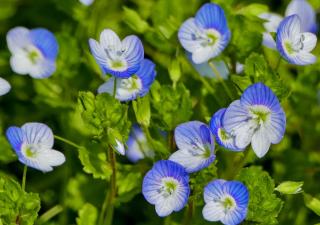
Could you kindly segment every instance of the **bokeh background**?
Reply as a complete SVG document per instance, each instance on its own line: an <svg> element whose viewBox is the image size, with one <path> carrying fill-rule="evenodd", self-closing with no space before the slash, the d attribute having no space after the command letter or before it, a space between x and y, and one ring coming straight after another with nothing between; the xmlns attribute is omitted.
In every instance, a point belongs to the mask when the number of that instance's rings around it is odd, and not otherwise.
<svg viewBox="0 0 320 225"><path fill-rule="evenodd" d="M155 94L147 96L152 104L150 129L153 137L157 137L159 128L170 134L177 123L192 120L208 121L213 114L221 107L226 107L231 101L226 94L220 82L214 78L202 77L190 64L177 38L177 30L185 19L192 16L205 1L193 0L97 0L90 6L85 6L76 0L0 0L0 76L11 82L12 88L10 93L0 98L0 174L12 177L20 182L23 166L17 160L4 135L6 128L12 125L21 125L26 122L36 121L48 124L56 134L88 148L94 155L95 148L102 148L93 146L90 132L81 119L77 99L79 91L96 91L104 79L89 50L88 38L98 38L101 31L106 28L114 29L121 37L131 34L139 35L144 45L146 58L152 59L156 63L157 79L161 86L154 87L154 92L162 95L160 104L155 103ZM232 34L232 40L219 59L228 63L231 67L226 83L235 96L240 96L245 87L254 82L263 81L276 92L287 115L287 127L285 137L280 144L273 146L265 158L259 159L252 154L245 166L259 165L272 177L276 185L287 180L304 182L303 191L320 198L320 61L313 65L304 67L290 66L283 59L278 69L274 71L279 55L276 51L267 49L261 46L263 21L254 16L255 12L243 9L250 4L257 3L264 4L272 11L283 15L289 1L247 0L215 0L224 8ZM60 150L68 157L65 164L46 174L29 168L27 178L27 192L39 193L41 200L39 215L58 205L63 210L49 221L42 224L53 225L75 224L78 213L85 203L90 203L100 210L108 185L104 179L95 179L93 175L84 169L80 151L57 140L54 147ZM12 27L23 26L29 28L44 27L54 32L59 44L59 53L57 61L57 71L48 79L38 80L12 73L9 63L10 53L6 44L6 34ZM114 225L137 225L182 224L185 212L174 213L169 219L162 219L157 216L152 205L148 204L141 194L141 184L144 173L152 166L152 160L144 160L135 165L129 162L125 157L117 156L120 170L120 184L123 192L115 203ZM304 194L294 195L275 194L283 201L283 206L278 216L278 223L282 225L306 225L320 223L320 218L304 204ZM233 172L233 162L239 156L224 150L218 150L217 168L219 176L224 177ZM202 207L200 203L190 224L215 224L205 222L201 215ZM175 102L185 98L189 99L191 107L173 108ZM165 114L170 114L174 117L183 116L164 126L162 119ZM234 66L237 61L245 65L245 73L235 74ZM201 180L201 173L193 187L200 189L211 180ZM309 2L318 13L320 9L320 0L310 0ZM129 107L129 118L132 123L137 122L130 102ZM156 159L165 158L171 153L163 150L157 154ZM178 95L172 87L173 83L182 89ZM162 86L167 86L172 95L165 95ZM166 149L166 141L159 138L161 146ZM262 222L245 222L245 224L267 224ZM319 44L313 54L319 56ZM253 63L263 61L256 67ZM267 73L269 67L273 72Z"/></svg>

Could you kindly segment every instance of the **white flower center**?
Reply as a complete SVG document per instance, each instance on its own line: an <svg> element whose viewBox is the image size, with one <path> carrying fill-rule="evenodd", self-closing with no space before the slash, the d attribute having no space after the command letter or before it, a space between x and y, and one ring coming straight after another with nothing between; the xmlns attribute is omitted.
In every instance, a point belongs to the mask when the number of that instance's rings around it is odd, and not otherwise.
<svg viewBox="0 0 320 225"><path fill-rule="evenodd" d="M137 76L135 75L131 77L126 79L121 79L121 83L120 84L121 88L125 89L130 92L139 91L142 87L141 79Z"/></svg>
<svg viewBox="0 0 320 225"><path fill-rule="evenodd" d="M125 50L123 49L116 49L115 46L109 45L105 50L107 57L107 61L110 68L115 71L124 71L128 68L128 64L123 54L124 54Z"/></svg>
<svg viewBox="0 0 320 225"><path fill-rule="evenodd" d="M159 193L165 198L167 198L175 194L179 186L179 182L175 179L171 177L166 177L161 180L161 186L158 190Z"/></svg>
<svg viewBox="0 0 320 225"><path fill-rule="evenodd" d="M30 159L32 158L36 158L37 156L39 147L35 145L31 144L23 144L21 148L21 151L25 157Z"/></svg>
<svg viewBox="0 0 320 225"><path fill-rule="evenodd" d="M269 108L263 105L254 105L249 108L249 114L251 118L255 123L256 125L260 127L262 125L269 122L270 121L271 111Z"/></svg>
<svg viewBox="0 0 320 225"><path fill-rule="evenodd" d="M233 137L227 133L223 128L219 128L218 131L218 135L222 141L227 141Z"/></svg>
<svg viewBox="0 0 320 225"><path fill-rule="evenodd" d="M293 54L298 53L304 49L304 43L305 37L302 33L300 36L301 37L295 38L292 40L289 39L284 41L284 48L288 54L292 55Z"/></svg>
<svg viewBox="0 0 320 225"><path fill-rule="evenodd" d="M228 211L232 210L236 207L236 203L233 197L229 195L227 195L223 197L220 201L222 205L225 210L225 214L229 212Z"/></svg>
<svg viewBox="0 0 320 225"><path fill-rule="evenodd" d="M188 149L189 153L193 156L200 156L204 158L209 158L211 154L211 152L210 143L203 144L198 138L194 137L190 144L191 146L192 147Z"/></svg>
<svg viewBox="0 0 320 225"><path fill-rule="evenodd" d="M43 58L43 56L40 50L35 47L35 46L30 45L28 46L27 46L22 49L24 53L29 60L32 64L37 64L38 61Z"/></svg>
<svg viewBox="0 0 320 225"><path fill-rule="evenodd" d="M221 36L219 32L214 29L206 29L208 30L204 30L204 32L199 32L192 34L192 40L199 41L201 46L203 47L214 46L217 44Z"/></svg>

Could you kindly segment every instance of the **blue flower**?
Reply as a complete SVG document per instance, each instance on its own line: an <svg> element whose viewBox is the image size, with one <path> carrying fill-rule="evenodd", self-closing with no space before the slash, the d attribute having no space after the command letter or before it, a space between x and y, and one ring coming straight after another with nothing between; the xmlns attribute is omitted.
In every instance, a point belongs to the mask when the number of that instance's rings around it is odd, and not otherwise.
<svg viewBox="0 0 320 225"><path fill-rule="evenodd" d="M79 0L81 3L87 6L91 5L94 1L95 0Z"/></svg>
<svg viewBox="0 0 320 225"><path fill-rule="evenodd" d="M127 158L132 162L135 163L141 159L146 158L144 157L153 158L154 156L154 152L149 145L146 137L142 130L138 125L134 125L131 130L127 143L128 150L127 148L126 154Z"/></svg>
<svg viewBox="0 0 320 225"><path fill-rule="evenodd" d="M206 62L220 54L228 44L231 36L223 9L219 6L213 3L206 3L199 9L194 18L190 18L185 21L180 28L178 33L178 37L183 48L192 54L192 59L194 63L199 64Z"/></svg>
<svg viewBox="0 0 320 225"><path fill-rule="evenodd" d="M246 148L251 143L254 151L258 157L263 157L267 152L271 144L276 144L280 142L284 136L286 124L286 116L276 96L269 87L266 86L262 83L257 83L250 86L245 90L240 99L233 102L226 110L223 119L223 126L228 133L235 137L235 145L239 148Z"/></svg>
<svg viewBox="0 0 320 225"><path fill-rule="evenodd" d="M208 126L202 122L196 121L192 121L179 125L175 130L175 139L178 149L178 150L171 155L169 159L170 160L178 163L185 167L187 172L192 173L200 170L204 168L209 166L215 159L214 148L214 138Z"/></svg>
<svg viewBox="0 0 320 225"><path fill-rule="evenodd" d="M40 28L29 30L23 27L17 27L10 30L7 34L7 44L9 49L12 54L10 61L11 67L14 72L18 74L24 75L28 74L34 78L46 78L50 76L54 73L56 69L56 65L55 61L58 53L58 44L53 34L49 31L45 29Z"/></svg>
<svg viewBox="0 0 320 225"><path fill-rule="evenodd" d="M285 16L290 16L295 14L298 15L301 21L301 30L304 32L309 32L316 33L317 29L316 16L316 12L308 2L309 1L303 0L292 0L286 9Z"/></svg>
<svg viewBox="0 0 320 225"><path fill-rule="evenodd" d="M6 135L12 147L15 151L17 155L20 162L28 166L39 170L43 172L48 172L53 170L52 166L59 166L65 162L65 156L60 152L52 149L54 144L54 136L51 129L47 125L40 123L25 123L21 128L13 126L7 129Z"/></svg>
<svg viewBox="0 0 320 225"><path fill-rule="evenodd" d="M11 89L11 85L4 79L0 77L0 96L7 94L10 90Z"/></svg>
<svg viewBox="0 0 320 225"><path fill-rule="evenodd" d="M98 93L108 93L112 95L114 90L114 79L117 79L116 84L116 98L121 101L128 101L136 99L138 97L142 97L147 94L156 76L155 65L151 60L144 59L141 64L139 70L135 74L128 78L116 78L112 77L98 88Z"/></svg>
<svg viewBox="0 0 320 225"><path fill-rule="evenodd" d="M313 33L305 32L301 32L301 21L297 15L291 15L293 16L286 17L280 24L277 31L277 35L276 42L277 48L280 53L289 63L299 65L306 65L310 64L315 63L316 59L314 55L310 53L316 46L317 38Z"/></svg>
<svg viewBox="0 0 320 225"><path fill-rule="evenodd" d="M100 37L100 44L96 40L90 39L89 42L90 48L93 55L97 62L105 73L110 74L118 78L128 78L134 74L139 70L141 63L144 58L144 51L143 46L140 40L137 36L133 35L127 36L122 42L119 38L117 34L113 31L109 29L102 30Z"/></svg>
<svg viewBox="0 0 320 225"><path fill-rule="evenodd" d="M268 21L263 24L266 31L263 34L263 45L272 49L276 49L276 43L271 34L277 32L279 25L283 19L283 17L275 13L263 13L259 15L260 18L265 20Z"/></svg>
<svg viewBox="0 0 320 225"><path fill-rule="evenodd" d="M202 212L203 216L206 220L214 222L219 221L226 225L235 225L239 224L246 218L249 198L249 194L248 190L245 185L240 182L236 181L226 181L221 179L217 179L209 183L204 189L204 197L205 205Z"/></svg>
<svg viewBox="0 0 320 225"><path fill-rule="evenodd" d="M161 160L154 164L153 168L146 174L143 180L142 192L146 200L151 204L155 205L156 212L160 217L164 217L169 215L174 211L180 211L187 203L190 192L189 182L189 178L188 174L182 166L174 162L167 160Z"/></svg>
<svg viewBox="0 0 320 225"><path fill-rule="evenodd" d="M113 146L116 151L121 155L125 155L125 148L123 143L117 139L115 139L115 145Z"/></svg>
<svg viewBox="0 0 320 225"><path fill-rule="evenodd" d="M218 144L223 147L230 150L235 151L242 151L243 149L238 148L235 144L235 137L228 133L226 131L223 127L222 124L222 120L224 116L226 109L227 108L222 108L213 115L210 121L210 128L215 137Z"/></svg>

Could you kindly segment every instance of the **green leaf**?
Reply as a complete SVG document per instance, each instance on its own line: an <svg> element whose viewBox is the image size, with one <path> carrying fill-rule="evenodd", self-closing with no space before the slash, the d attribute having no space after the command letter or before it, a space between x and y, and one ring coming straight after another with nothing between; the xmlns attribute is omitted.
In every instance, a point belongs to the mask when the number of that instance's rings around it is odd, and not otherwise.
<svg viewBox="0 0 320 225"><path fill-rule="evenodd" d="M124 7L124 16L123 21L134 31L138 33L142 33L146 32L150 28L147 22L142 19L139 14L134 10Z"/></svg>
<svg viewBox="0 0 320 225"><path fill-rule="evenodd" d="M9 163L13 161L17 160L17 157L14 152L11 148L11 147L7 140L4 136L0 136L0 150L1 154L0 155L0 162L5 163Z"/></svg>
<svg viewBox="0 0 320 225"><path fill-rule="evenodd" d="M302 192L303 190L302 191L303 182L296 182L290 181L287 181L283 182L276 187L275 190L283 194L297 194Z"/></svg>
<svg viewBox="0 0 320 225"><path fill-rule="evenodd" d="M247 6L240 8L241 9L237 11L237 15L238 14L246 16L259 16L261 13L268 12L268 6L263 4L255 3L254 3Z"/></svg>
<svg viewBox="0 0 320 225"><path fill-rule="evenodd" d="M319 216L320 216L320 200L318 198L312 197L312 196L308 194L304 194L304 201L307 207L310 209Z"/></svg>
<svg viewBox="0 0 320 225"><path fill-rule="evenodd" d="M78 213L79 217L76 219L77 225L92 225L96 224L97 219L98 215L98 211L97 211L96 207L88 203L86 203L81 209Z"/></svg>
<svg viewBox="0 0 320 225"><path fill-rule="evenodd" d="M31 193L27 193L23 191L18 183L12 179L7 177L0 177L0 217L3 224L8 224L33 225L35 221L38 216L38 212L40 209L40 199L38 194Z"/></svg>
<svg viewBox="0 0 320 225"><path fill-rule="evenodd" d="M88 148L88 149L83 147L79 149L79 158L83 166L83 170L88 174L92 174L94 178L99 179L104 179L109 180L110 176L111 176L112 172L111 166L107 160L107 151L112 150L110 149L103 149L100 145L96 143L92 143Z"/></svg>
<svg viewBox="0 0 320 225"><path fill-rule="evenodd" d="M267 172L263 171L261 167L252 166L252 167L242 169L238 175L237 179L245 184L249 191L249 201L248 212L246 220L260 224L267 225L277 224L278 223L277 219L278 215L282 208L283 203L281 199L277 197L274 193L274 189L275 187L274 182L270 176Z"/></svg>
<svg viewBox="0 0 320 225"><path fill-rule="evenodd" d="M147 95L142 98L138 98L138 99L132 102L133 107L137 121L140 124L144 126L148 127L150 123L151 114L150 109L150 102L149 95Z"/></svg>
<svg viewBox="0 0 320 225"><path fill-rule="evenodd" d="M187 121L191 118L192 114L192 102L190 96L190 92L185 87L182 83L179 83L176 88L166 85L162 86L162 88L159 83L152 86L151 92L152 98L153 107L156 109L157 113L153 115L155 120L160 128L169 131L174 129L179 124Z"/></svg>

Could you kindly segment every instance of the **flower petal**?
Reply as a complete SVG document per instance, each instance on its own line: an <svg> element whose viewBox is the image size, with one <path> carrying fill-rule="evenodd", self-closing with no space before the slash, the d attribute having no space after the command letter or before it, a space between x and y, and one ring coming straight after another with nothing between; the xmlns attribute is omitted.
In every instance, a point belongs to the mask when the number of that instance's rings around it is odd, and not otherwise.
<svg viewBox="0 0 320 225"><path fill-rule="evenodd" d="M93 39L89 39L89 44L90 50L95 59L102 69L104 69L108 66L107 63L107 55L104 49L97 41Z"/></svg>
<svg viewBox="0 0 320 225"><path fill-rule="evenodd" d="M51 149L53 147L54 141L54 136L51 129L46 125L41 123L31 122L33 123L28 123L24 124L21 128L23 132L24 136L24 141L25 139L28 144L35 144L41 146L41 148L47 149Z"/></svg>
<svg viewBox="0 0 320 225"><path fill-rule="evenodd" d="M286 116L283 110L281 109L280 111L271 113L270 122L268 123L266 123L265 128L268 134L268 139L269 139L271 143L275 144L279 143L282 139L284 135L286 126Z"/></svg>
<svg viewBox="0 0 320 225"><path fill-rule="evenodd" d="M56 39L52 32L48 31L47 29L39 28L38 29L34 29L30 31L30 38L34 46L35 46L41 51L43 55L46 59L54 61L56 59L58 52L58 44Z"/></svg>
<svg viewBox="0 0 320 225"><path fill-rule="evenodd" d="M224 196L225 192L224 194L223 185L224 185L226 181L221 179L216 179L208 184L204 189L204 199L205 203L209 203L210 202L215 201L218 199L219 199Z"/></svg>
<svg viewBox="0 0 320 225"><path fill-rule="evenodd" d="M24 140L23 137L23 131L18 127L12 126L7 129L6 134L8 140L12 147L16 152L20 152L21 150L21 145L22 145Z"/></svg>
<svg viewBox="0 0 320 225"><path fill-rule="evenodd" d="M144 49L141 41L138 37L134 35L130 35L125 38L122 42L122 50L124 51L123 55L127 61L128 65L128 70L126 74L125 73L121 75L122 78L127 77L129 77L137 72L139 69L143 59L144 59Z"/></svg>
<svg viewBox="0 0 320 225"><path fill-rule="evenodd" d="M195 38L204 31L195 24L195 19L193 18L189 18L183 23L179 29L178 36L180 42L184 49L188 50L187 51L192 53L193 52L200 48L201 48L201 39Z"/></svg>
<svg viewBox="0 0 320 225"><path fill-rule="evenodd" d="M39 169L43 171L43 172L47 172L47 170L46 169L48 164L50 167L62 165L65 161L66 159L64 155L64 154L59 151L50 149L51 150L44 150L39 152L37 156L37 161L38 161L40 166L42 165L46 165ZM50 169L49 171L51 171Z"/></svg>
<svg viewBox="0 0 320 225"><path fill-rule="evenodd" d="M100 35L100 43L102 48L107 49L112 49L115 51L121 51L121 41L118 36L113 30L109 29L106 29L102 31Z"/></svg>
<svg viewBox="0 0 320 225"><path fill-rule="evenodd" d="M10 83L4 79L0 77L0 96L4 95L8 93L10 91L11 87Z"/></svg>
<svg viewBox="0 0 320 225"><path fill-rule="evenodd" d="M32 43L29 35L30 31L26 28L22 27L17 27L12 29L7 33L7 34L6 38L8 47L11 53L15 54L20 52L24 47L29 45Z"/></svg>
<svg viewBox="0 0 320 225"><path fill-rule="evenodd" d="M281 42L285 41L286 40L291 39L291 37L294 37L299 35L301 31L301 23L300 18L296 15L292 15L283 19L279 26L277 30L277 45Z"/></svg>
<svg viewBox="0 0 320 225"><path fill-rule="evenodd" d="M269 136L267 131L264 126L261 126L260 128L255 131L252 137L252 148L253 150L259 158L262 158L268 151L270 147L271 143L270 139L269 141Z"/></svg>
<svg viewBox="0 0 320 225"><path fill-rule="evenodd" d="M227 193L233 197L236 202L237 208L245 208L248 206L249 198L249 192L246 186L242 183L238 181L229 181L224 183L223 188L224 192Z"/></svg>
<svg viewBox="0 0 320 225"><path fill-rule="evenodd" d="M221 203L213 202L209 202L207 203L206 203L202 211L203 216L205 220L215 222L215 221L219 221L223 218L224 214L224 208Z"/></svg>
<svg viewBox="0 0 320 225"><path fill-rule="evenodd" d="M317 42L317 36L312 33L306 32L302 34L304 38L303 43L303 51L309 52L313 50L316 46Z"/></svg>
<svg viewBox="0 0 320 225"><path fill-rule="evenodd" d="M116 146L114 146L115 150L121 155L125 155L125 148L123 143L116 139L115 142L116 140Z"/></svg>
<svg viewBox="0 0 320 225"><path fill-rule="evenodd" d="M214 48L210 46L205 46L207 47L203 47L199 48L193 52L192 57L192 61L196 64L200 64L208 62L210 59L216 56L221 52L218 48Z"/></svg>
<svg viewBox="0 0 320 225"><path fill-rule="evenodd" d="M46 78L50 76L54 73L56 69L56 65L54 61L45 59L43 59L36 64L32 64L29 69L29 73L31 77L38 79L41 79Z"/></svg>
<svg viewBox="0 0 320 225"><path fill-rule="evenodd" d="M27 75L29 72L31 67L33 66L28 58L23 54L18 53L11 56L10 61L10 65L12 70L16 73L22 75Z"/></svg>
<svg viewBox="0 0 320 225"><path fill-rule="evenodd" d="M151 60L145 59L144 59L141 64L139 69L136 74L141 79L142 87L141 91L139 92L139 96L142 97L146 95L148 93L151 86L154 81L156 76L155 65Z"/></svg>

